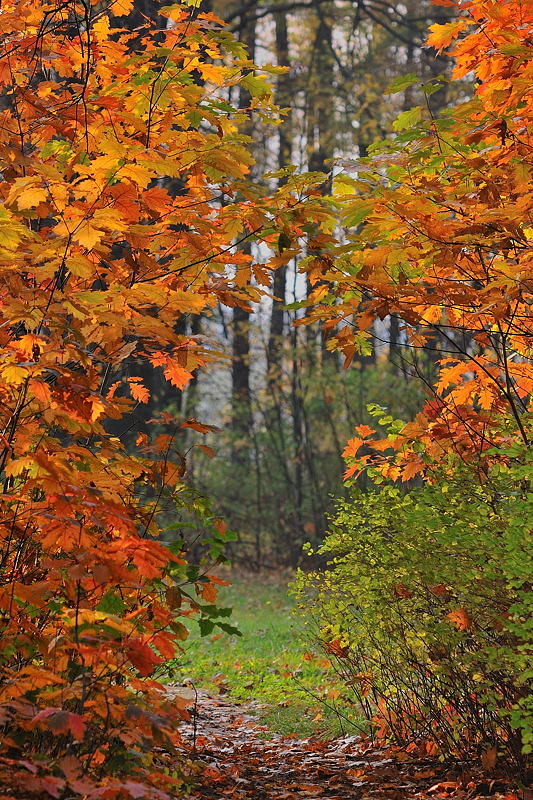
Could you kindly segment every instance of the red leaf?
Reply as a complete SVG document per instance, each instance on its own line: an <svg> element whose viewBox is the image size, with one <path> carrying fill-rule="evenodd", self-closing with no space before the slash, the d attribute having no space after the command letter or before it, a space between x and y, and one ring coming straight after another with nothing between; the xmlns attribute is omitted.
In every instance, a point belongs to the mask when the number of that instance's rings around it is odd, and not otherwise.
<svg viewBox="0 0 533 800"><path fill-rule="evenodd" d="M69 712L68 716L69 718L68 722L69 728L73 736L77 741L81 741L83 739L86 728L86 724L80 715Z"/></svg>
<svg viewBox="0 0 533 800"><path fill-rule="evenodd" d="M146 676L151 675L155 667L163 663L163 659L155 654L155 652L140 638L130 639L130 645L127 651L127 655L134 667L138 670L141 675Z"/></svg>

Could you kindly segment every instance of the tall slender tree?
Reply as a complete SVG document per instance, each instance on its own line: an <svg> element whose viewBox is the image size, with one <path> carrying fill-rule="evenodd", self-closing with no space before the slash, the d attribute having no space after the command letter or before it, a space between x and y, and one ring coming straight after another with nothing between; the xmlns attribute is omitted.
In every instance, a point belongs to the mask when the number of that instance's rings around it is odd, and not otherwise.
<svg viewBox="0 0 533 800"><path fill-rule="evenodd" d="M233 436L233 459L239 463L246 462L250 439L252 420L250 377L250 310L241 306L235 306L232 315L232 359L231 382L231 424ZM242 43L246 46L248 55L252 64L255 58L256 36L256 19L252 16L243 18L239 36ZM251 98L248 90L242 83L239 87L239 109L244 110L249 109ZM244 126L244 133L253 139L252 117L248 116L248 124ZM245 242L242 249L247 255L251 255L251 246L249 242Z"/></svg>

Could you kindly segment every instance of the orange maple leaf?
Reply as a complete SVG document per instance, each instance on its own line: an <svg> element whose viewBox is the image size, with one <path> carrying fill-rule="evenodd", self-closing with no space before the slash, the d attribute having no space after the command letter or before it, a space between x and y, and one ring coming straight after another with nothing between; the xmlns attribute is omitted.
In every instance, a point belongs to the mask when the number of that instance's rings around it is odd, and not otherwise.
<svg viewBox="0 0 533 800"><path fill-rule="evenodd" d="M460 631L466 631L472 627L472 620L467 611L462 608L460 608L450 612L446 615L456 626Z"/></svg>

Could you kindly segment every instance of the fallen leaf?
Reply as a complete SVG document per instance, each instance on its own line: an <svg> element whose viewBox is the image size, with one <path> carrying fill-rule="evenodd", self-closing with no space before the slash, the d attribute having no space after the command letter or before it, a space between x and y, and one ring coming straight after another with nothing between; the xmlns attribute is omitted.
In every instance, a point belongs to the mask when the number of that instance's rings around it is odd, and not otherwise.
<svg viewBox="0 0 533 800"><path fill-rule="evenodd" d="M481 763L484 769L488 771L493 770L496 764L497 760L497 747L491 747L482 753L481 758Z"/></svg>

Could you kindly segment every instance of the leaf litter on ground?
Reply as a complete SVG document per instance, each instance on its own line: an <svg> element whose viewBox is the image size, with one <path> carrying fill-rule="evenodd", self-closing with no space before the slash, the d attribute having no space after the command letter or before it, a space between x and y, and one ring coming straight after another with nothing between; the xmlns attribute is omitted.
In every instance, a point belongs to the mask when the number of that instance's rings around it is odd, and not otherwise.
<svg viewBox="0 0 533 800"><path fill-rule="evenodd" d="M329 739L315 737L301 738L273 733L266 738L267 729L254 715L254 706L243 706L187 688L169 687L169 691L189 703L190 719L183 727L184 749L189 765L187 780L191 787L186 800L218 800L223 797L238 800L416 800L480 800L485 797L494 800L533 800L533 791L518 788L509 774L493 770L488 774L479 763L442 763L417 751L407 753L396 748L376 746L358 735Z"/></svg>

